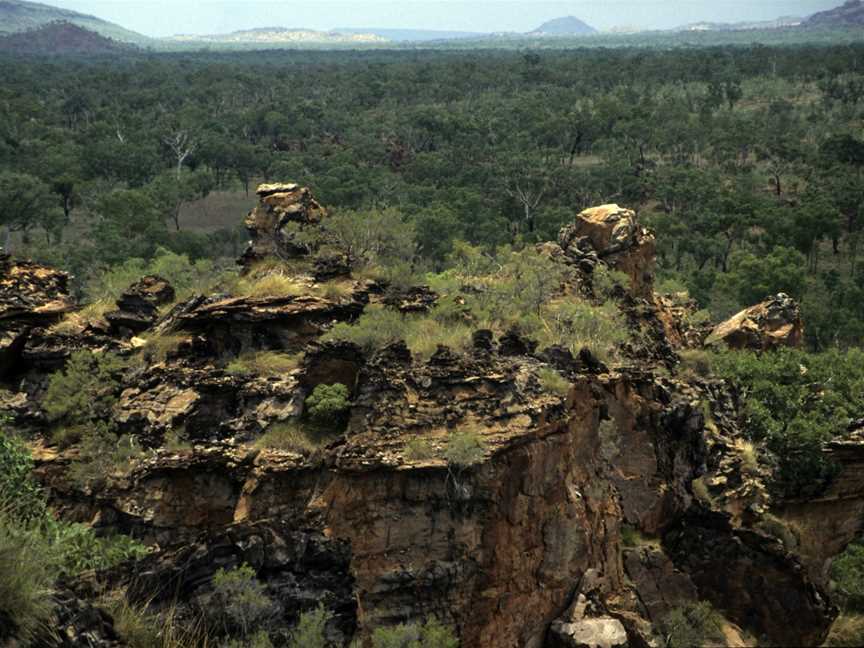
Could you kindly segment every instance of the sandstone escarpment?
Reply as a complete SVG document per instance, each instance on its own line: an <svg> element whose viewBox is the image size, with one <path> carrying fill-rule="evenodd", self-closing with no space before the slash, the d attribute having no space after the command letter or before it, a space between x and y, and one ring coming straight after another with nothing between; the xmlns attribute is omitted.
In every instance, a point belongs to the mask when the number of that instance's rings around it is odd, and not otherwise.
<svg viewBox="0 0 864 648"><path fill-rule="evenodd" d="M675 319L658 307L653 294L653 235L637 225L633 213L611 205L584 213L543 251L568 268L572 281L555 298L575 300L580 289L590 295L593 275L604 263L629 275L631 291L614 291L630 334L617 361L600 362L589 349L544 348L516 331L475 331L467 350L440 346L430 355L413 354L403 341L375 349L319 339L336 324L354 321L370 307L406 314L427 312L441 297L425 287L388 292L380 284L342 279L339 291L323 291L317 263L294 237L297 227L315 227L325 213L306 190L290 184L260 187L261 204L246 220L254 239L245 258L248 274L269 257L304 259L291 267L292 295L197 295L159 315L165 292L157 278L148 278L125 293L110 333L133 360L123 375L110 423L143 449L130 464L84 484L69 477L79 450L50 447L48 431L39 427L40 392L19 383L17 395L38 433L37 472L62 517L136 536L153 549L144 561L95 576L93 582L73 584L78 597L112 591L155 608L176 606L191 618L209 605L216 570L249 564L277 606L282 632L320 602L334 613L327 635L337 646L369 639L374 628L434 616L455 630L465 648L537 648L560 645L657 645L656 624L676 607L702 599L711 601L727 619L730 637L744 630L772 645L814 645L823 639L836 612L797 556L763 528L770 499L763 484L769 467L747 463L735 396L722 381L684 381L670 373L679 341L666 336ZM307 398L318 385L344 384L351 403L343 421L317 446L261 444L262 434L303 420ZM295 360L270 373L232 369L231 363L260 351ZM480 453L465 464L454 461L448 446L457 434L470 434ZM129 333L150 335L151 344L135 352Z"/></svg>

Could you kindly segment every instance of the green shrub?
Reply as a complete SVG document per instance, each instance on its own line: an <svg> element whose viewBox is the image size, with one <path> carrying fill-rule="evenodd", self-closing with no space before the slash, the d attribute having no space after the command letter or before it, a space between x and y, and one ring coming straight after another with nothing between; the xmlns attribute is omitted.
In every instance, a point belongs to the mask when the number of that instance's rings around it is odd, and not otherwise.
<svg viewBox="0 0 864 648"><path fill-rule="evenodd" d="M592 286L596 297L601 298L605 300L611 298L614 289L618 286L622 286L625 290L629 290L630 286L630 278L626 273L609 268L606 264L601 263L596 266L592 275Z"/></svg>
<svg viewBox="0 0 864 648"><path fill-rule="evenodd" d="M824 443L844 431L849 420L857 418L864 409L864 350L834 351L821 354L810 354L796 349L780 349L774 352L759 354L746 351L716 353L712 358L713 373L736 384L743 394L746 419L745 429L750 439L764 446L776 459L777 467L774 471L770 485L772 492L779 498L813 497L823 490L836 473L836 467L823 452Z"/></svg>
<svg viewBox="0 0 864 648"><path fill-rule="evenodd" d="M839 595L846 609L860 612L864 611L864 541L859 540L849 545L844 552L833 561L831 567L831 578L835 590Z"/></svg>
<svg viewBox="0 0 864 648"><path fill-rule="evenodd" d="M230 636L245 639L268 627L278 611L277 605L266 595L266 587L257 579L255 570L245 564L233 570L220 569L214 576L213 581L214 593L205 612L210 626L215 631Z"/></svg>
<svg viewBox="0 0 864 648"><path fill-rule="evenodd" d="M134 459L142 456L142 450L133 437L126 435L118 437L107 423L95 423L88 426L73 428L80 431L77 456L70 464L68 473L73 482L81 486L106 478L115 472L127 470Z"/></svg>
<svg viewBox="0 0 864 648"><path fill-rule="evenodd" d="M259 631L251 636L243 639L232 639L225 643L223 648L274 648L268 632L264 631ZM309 644L311 648L316 644ZM307 644L299 644L304 646Z"/></svg>
<svg viewBox="0 0 864 648"><path fill-rule="evenodd" d="M428 439L420 437L414 437L406 445L403 454L406 460L412 462L429 460L436 457L436 453L434 447Z"/></svg>
<svg viewBox="0 0 864 648"><path fill-rule="evenodd" d="M627 323L616 305L611 302L600 305L595 305L583 300L569 300L548 305L544 313L545 325L536 331L537 338L543 346L560 345L567 347L575 357L585 347L589 348L596 356L605 361L616 359L619 355L619 347L629 339L630 333Z"/></svg>
<svg viewBox="0 0 864 648"><path fill-rule="evenodd" d="M49 420L53 423L68 425L79 425L110 418L115 404L120 386L119 376L125 368L125 363L115 355L108 353L97 354L86 351L77 351L71 355L64 370L59 371L52 375L42 405Z"/></svg>
<svg viewBox="0 0 864 648"><path fill-rule="evenodd" d="M311 395L306 398L305 404L306 414L315 425L324 428L338 428L344 424L350 408L349 398L350 394L348 388L340 383L330 385L320 384L315 387Z"/></svg>
<svg viewBox="0 0 864 648"><path fill-rule="evenodd" d="M558 396L565 397L569 394L572 386L570 382L554 369L550 367L543 367L538 372L538 379L543 390L550 393Z"/></svg>
<svg viewBox="0 0 864 648"><path fill-rule="evenodd" d="M446 450L444 455L449 465L459 469L467 468L483 462L486 451L486 444L478 432L470 430L451 433L449 437Z"/></svg>
<svg viewBox="0 0 864 648"><path fill-rule="evenodd" d="M301 614L297 625L292 632L289 639L288 648L326 648L330 645L326 638L326 628L332 617L332 613L321 604L315 609Z"/></svg>
<svg viewBox="0 0 864 648"><path fill-rule="evenodd" d="M339 322L322 337L322 341L344 341L356 344L367 353L371 353L403 338L406 326L405 318L397 311L381 307L368 307L361 316L353 323Z"/></svg>
<svg viewBox="0 0 864 648"><path fill-rule="evenodd" d="M45 510L44 495L31 477L33 462L29 452L22 441L10 433L0 423L0 506L4 506L9 510L5 512L14 514L16 517L29 519L42 516Z"/></svg>
<svg viewBox="0 0 864 648"><path fill-rule="evenodd" d="M725 645L725 637L723 631L723 619L707 601L689 604L673 609L658 625L665 648L691 648L716 645L720 646Z"/></svg>
<svg viewBox="0 0 864 648"><path fill-rule="evenodd" d="M167 361L169 357L177 353L181 345L190 340L189 336L179 334L165 333L158 333L146 337L146 342L141 357L153 363L163 363Z"/></svg>
<svg viewBox="0 0 864 648"><path fill-rule="evenodd" d="M143 558L148 552L147 548L129 536L118 534L102 537L96 536L93 530L85 525L55 521L53 517L48 517L42 525L42 532L49 543L59 573L72 575L91 570L105 570L127 561Z"/></svg>
<svg viewBox="0 0 864 648"><path fill-rule="evenodd" d="M388 628L379 628L374 631L372 638L373 648L458 648L459 642L451 630L434 619L429 619L423 624L416 623L402 624Z"/></svg>

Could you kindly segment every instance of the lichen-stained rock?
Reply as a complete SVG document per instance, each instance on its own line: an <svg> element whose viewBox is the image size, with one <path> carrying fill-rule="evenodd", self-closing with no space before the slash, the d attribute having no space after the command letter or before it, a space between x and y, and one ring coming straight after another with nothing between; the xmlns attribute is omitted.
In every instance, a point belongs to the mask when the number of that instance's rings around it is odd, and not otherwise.
<svg viewBox="0 0 864 648"><path fill-rule="evenodd" d="M158 307L173 302L175 295L174 289L167 280L157 276L146 276L130 286L117 301L118 310L107 313L105 317L115 332L121 332L140 333L150 328L159 319Z"/></svg>
<svg viewBox="0 0 864 648"><path fill-rule="evenodd" d="M77 307L68 290L69 276L65 273L30 261L16 260L6 254L0 254L0 379L5 378L17 369L26 343L33 329L52 325Z"/></svg>
<svg viewBox="0 0 864 648"><path fill-rule="evenodd" d="M631 294L649 299L653 293L656 243L653 233L639 225L635 212L619 207L616 203L588 209L580 213L573 223L563 228L559 235L559 245L569 257L591 263L598 258L604 261L611 267L629 276Z"/></svg>
<svg viewBox="0 0 864 648"><path fill-rule="evenodd" d="M620 620L599 613L589 614L590 605L584 594L580 594L574 604L563 617L553 622L550 628L549 640L545 643L545 648L628 648L629 644L628 636L624 626Z"/></svg>
<svg viewBox="0 0 864 648"><path fill-rule="evenodd" d="M704 343L708 345L724 344L731 349L765 350L780 347L799 347L803 342L804 328L798 304L788 295L781 293L766 301L742 311L715 327Z"/></svg>
<svg viewBox="0 0 864 648"><path fill-rule="evenodd" d="M326 210L313 198L310 189L292 183L280 184L261 184L257 190L259 203L246 218L245 224L251 239L249 246L240 260L241 264L248 268L257 261L269 257L285 259L306 256L309 252L305 245L296 240L290 224L301 227L317 225L326 215Z"/></svg>

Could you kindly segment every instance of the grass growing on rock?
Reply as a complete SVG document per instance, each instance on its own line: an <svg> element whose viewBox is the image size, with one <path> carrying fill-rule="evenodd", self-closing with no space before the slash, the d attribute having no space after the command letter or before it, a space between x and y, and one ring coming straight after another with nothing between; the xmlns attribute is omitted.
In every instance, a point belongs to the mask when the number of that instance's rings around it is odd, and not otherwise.
<svg viewBox="0 0 864 648"><path fill-rule="evenodd" d="M273 273L260 276L251 275L238 280L231 291L234 296L254 298L294 297L302 295L309 291L307 286L293 277L279 273Z"/></svg>
<svg viewBox="0 0 864 648"><path fill-rule="evenodd" d="M569 394L572 384L551 367L543 367L538 372L538 377L541 387L544 391L558 396L565 397Z"/></svg>
<svg viewBox="0 0 864 648"><path fill-rule="evenodd" d="M454 432L449 437L444 455L449 465L459 469L465 469L483 462L487 449L486 443L479 432L473 428Z"/></svg>
<svg viewBox="0 0 864 648"><path fill-rule="evenodd" d="M271 449L289 451L305 455L311 454L323 447L329 439L325 438L319 431L296 422L276 423L267 429L263 436L258 439L255 445L260 449Z"/></svg>
<svg viewBox="0 0 864 648"><path fill-rule="evenodd" d="M302 354L291 355L276 351L259 351L255 352L247 352L230 361L226 368L226 373L237 375L248 374L267 377L284 375L290 373L299 367Z"/></svg>
<svg viewBox="0 0 864 648"><path fill-rule="evenodd" d="M437 454L435 449L430 440L422 437L416 437L408 441L403 452L404 458L410 462L414 462L427 461L436 458Z"/></svg>

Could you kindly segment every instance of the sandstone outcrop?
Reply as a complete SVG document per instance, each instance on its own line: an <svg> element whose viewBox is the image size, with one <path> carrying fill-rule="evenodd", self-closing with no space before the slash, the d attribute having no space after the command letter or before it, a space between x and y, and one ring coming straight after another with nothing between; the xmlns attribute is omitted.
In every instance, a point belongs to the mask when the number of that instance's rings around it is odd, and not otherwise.
<svg viewBox="0 0 864 648"><path fill-rule="evenodd" d="M648 298L652 297L655 265L655 239L652 233L639 225L635 212L620 207L615 203L585 210L576 217L575 222L562 229L559 235L559 245L567 255L590 265L597 259L602 260L612 268L626 274L630 280L630 289L633 295Z"/></svg>
<svg viewBox="0 0 864 648"><path fill-rule="evenodd" d="M186 619L206 610L213 595L213 576L219 568L249 564L275 603L282 634L320 602L334 614L326 633L335 646L367 641L375 627L435 617L456 631L464 648L614 647L659 645L654 628L672 609L700 599L711 601L730 623L775 644L822 641L835 615L815 571L761 526L771 503L764 485L768 467L747 465L736 397L721 381L680 380L671 373L677 345L665 333L681 313L663 314L652 296L654 236L639 226L632 211L608 206L585 212L546 251L576 275L563 298L589 286L596 266L607 263L629 275L632 291L614 296L631 329L626 362L600 362L589 349L543 348L517 331L476 330L464 352L441 346L429 357L414 355L402 341L374 351L346 342L322 342L319 337L336 323L353 321L369 306L422 314L439 298L427 288L390 292L371 282L345 282L337 292L322 291L314 272L296 272L303 294L262 297L198 294L159 317L157 308L168 301L168 287L157 278L147 278L123 294L110 332L136 360L123 375L111 423L144 449L129 467L83 485L70 479L68 467L79 451L38 445L36 472L63 518L135 536L153 548L146 558L73 584L69 608L110 591L157 608L176 605ZM315 227L326 212L296 184L259 187L260 204L246 220L254 239L244 260L305 255L293 237L296 227ZM345 384L350 400L345 425L312 444L262 445L264 433L301 422L307 398L318 385ZM296 363L267 375L228 370L231 362L258 352L299 358ZM10 397L40 436L39 392L22 379ZM135 349L125 339L133 331L174 344L161 354ZM448 451L455 434L476 441L477 455L462 464ZM94 332L70 334L86 348ZM32 365L33 385L45 377ZM549 389L550 374L565 388Z"/></svg>
<svg viewBox="0 0 864 648"><path fill-rule="evenodd" d="M245 220L245 225L250 235L251 241L241 260L241 264L248 267L261 260L270 257L288 259L308 255L309 249L295 237L296 229L316 225L326 216L326 210L313 198L310 189L294 184L278 184L261 184L257 190L260 204L252 210Z"/></svg>
<svg viewBox="0 0 864 648"><path fill-rule="evenodd" d="M803 342L803 324L798 304L788 295L781 293L764 302L744 310L714 328L706 340L706 345L723 344L732 349L741 349L764 350L780 347L799 347Z"/></svg>

